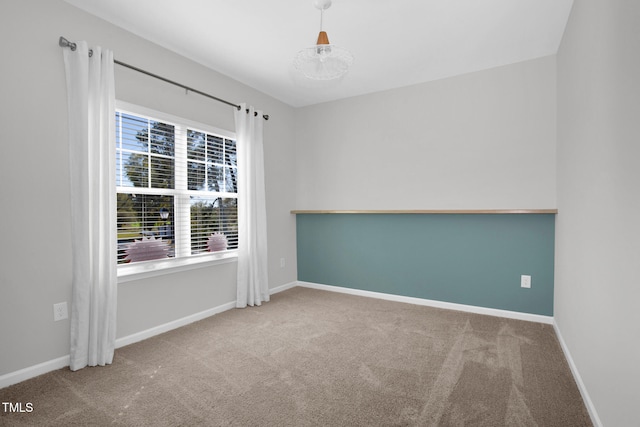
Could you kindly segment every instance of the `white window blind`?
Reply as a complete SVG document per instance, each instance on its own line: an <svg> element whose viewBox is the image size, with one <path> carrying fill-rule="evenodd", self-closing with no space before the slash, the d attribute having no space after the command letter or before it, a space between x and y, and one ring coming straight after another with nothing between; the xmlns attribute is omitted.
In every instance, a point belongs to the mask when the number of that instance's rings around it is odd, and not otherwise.
<svg viewBox="0 0 640 427"><path fill-rule="evenodd" d="M162 119L140 113L117 109L116 114L116 164L118 263L148 261L172 257L176 258L237 249L238 242L237 193L237 161L235 140L226 132L221 133L208 127L158 113Z"/></svg>

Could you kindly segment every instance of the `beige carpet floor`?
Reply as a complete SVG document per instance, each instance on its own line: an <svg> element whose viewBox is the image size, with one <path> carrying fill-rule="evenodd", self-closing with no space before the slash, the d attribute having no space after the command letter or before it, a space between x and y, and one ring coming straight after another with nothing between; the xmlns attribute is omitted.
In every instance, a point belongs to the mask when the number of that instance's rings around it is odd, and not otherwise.
<svg viewBox="0 0 640 427"><path fill-rule="evenodd" d="M592 426L590 419L551 325L458 312L302 288L295 288L272 296L272 301L256 308L235 309L117 350L113 365L72 372L64 368L0 390L0 402L32 403L32 413L11 414L0 411L0 425L10 426L354 426Z"/></svg>

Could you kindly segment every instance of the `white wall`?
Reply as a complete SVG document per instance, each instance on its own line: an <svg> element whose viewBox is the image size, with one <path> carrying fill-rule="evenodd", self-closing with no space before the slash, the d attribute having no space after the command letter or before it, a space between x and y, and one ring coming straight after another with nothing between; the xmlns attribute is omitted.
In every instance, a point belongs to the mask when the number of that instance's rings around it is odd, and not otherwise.
<svg viewBox="0 0 640 427"><path fill-rule="evenodd" d="M403 209L558 208L556 254L555 318L604 425L633 425L640 380L640 326L638 264L640 253L638 139L640 52L640 3L620 0L576 0L559 55L423 84L294 110L269 97L78 10L59 0L4 0L0 6L0 34L5 42L0 77L0 198L2 205L0 264L0 375L68 354L68 322L52 322L52 303L70 301L71 279L66 96L62 55L56 41L60 35L110 47L118 58L235 102L247 101L271 114L265 133L270 253L269 275L272 288L295 280L295 220L288 212L293 209ZM235 263L119 285L119 338L233 300ZM232 130L232 111L227 107L117 67L117 94L120 99ZM557 204L556 199L556 61L557 65ZM279 258L286 257L287 268L279 268Z"/></svg>
<svg viewBox="0 0 640 427"><path fill-rule="evenodd" d="M60 35L72 40L83 40L112 49L116 58L236 103L246 102L264 110L272 117L265 125L265 145L269 247L269 278L271 288L296 280L295 239L295 220L289 212L295 207L293 169L285 166L294 164L293 109L267 96L77 9L60 0L4 0L0 5L0 36L4 42L2 65L0 69L0 119L1 123L0 186L2 205L0 264L0 375L67 355L69 350L69 321L53 322L53 303L71 300L71 261L66 89L61 48L57 44ZM235 300L235 263L119 284L117 337L122 337ZM232 108L142 75L116 66L116 94L119 99L230 130L234 129ZM286 258L286 268L280 268L281 257Z"/></svg>
<svg viewBox="0 0 640 427"><path fill-rule="evenodd" d="M638 426L637 406L640 401L640 311L638 307L640 299L640 145L639 141L640 95L640 3L635 1L613 0L577 0L574 5L558 55L558 210L556 233L555 318L602 424L606 426Z"/></svg>
<svg viewBox="0 0 640 427"><path fill-rule="evenodd" d="M296 109L297 171L297 209L473 209L556 208L555 179L556 110L555 57L552 56L418 85Z"/></svg>

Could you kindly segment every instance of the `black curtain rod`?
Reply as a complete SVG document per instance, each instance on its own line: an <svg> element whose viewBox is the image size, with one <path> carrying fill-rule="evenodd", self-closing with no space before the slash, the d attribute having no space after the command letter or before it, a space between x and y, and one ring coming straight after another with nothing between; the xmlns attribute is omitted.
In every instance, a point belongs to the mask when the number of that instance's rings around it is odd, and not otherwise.
<svg viewBox="0 0 640 427"><path fill-rule="evenodd" d="M206 93L182 84L150 72L114 59L114 63L152 77L174 85L206 97L228 105L240 110L241 106ZM71 42L62 36L59 38L59 45L62 47L68 47L73 51L75 51L77 46L76 43ZM269 120L269 115L263 113L263 117L265 120ZM90 50L88 55L92 56L92 51ZM258 112L253 112L256 117ZM245 110L248 114L249 109Z"/></svg>

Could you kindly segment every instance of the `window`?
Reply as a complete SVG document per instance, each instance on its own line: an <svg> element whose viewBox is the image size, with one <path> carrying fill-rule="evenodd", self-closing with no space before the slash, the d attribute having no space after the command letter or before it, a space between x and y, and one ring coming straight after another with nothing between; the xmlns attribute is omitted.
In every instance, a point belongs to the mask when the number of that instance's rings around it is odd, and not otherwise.
<svg viewBox="0 0 640 427"><path fill-rule="evenodd" d="M238 248L237 188L237 161L235 137L232 133L118 102L116 113L116 168L118 264L131 264L143 261L200 256L204 259L210 253L227 253Z"/></svg>

